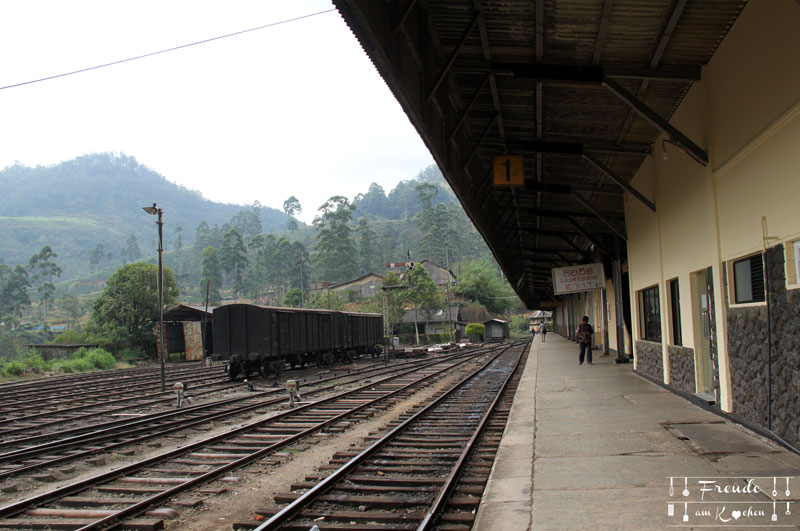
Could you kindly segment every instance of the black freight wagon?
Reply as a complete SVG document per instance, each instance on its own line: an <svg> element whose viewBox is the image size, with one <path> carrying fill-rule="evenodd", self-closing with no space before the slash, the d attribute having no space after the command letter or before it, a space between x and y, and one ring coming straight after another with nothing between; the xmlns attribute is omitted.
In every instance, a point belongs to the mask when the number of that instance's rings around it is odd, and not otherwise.
<svg viewBox="0 0 800 531"><path fill-rule="evenodd" d="M311 362L321 365L336 359L350 359L357 354L377 353L383 340L383 316L379 314L366 314L321 310L268 307L248 304L232 304L215 308L213 313L214 339L214 358L219 361L227 361L231 379L257 372L263 375L279 374L286 362L293 366Z"/></svg>

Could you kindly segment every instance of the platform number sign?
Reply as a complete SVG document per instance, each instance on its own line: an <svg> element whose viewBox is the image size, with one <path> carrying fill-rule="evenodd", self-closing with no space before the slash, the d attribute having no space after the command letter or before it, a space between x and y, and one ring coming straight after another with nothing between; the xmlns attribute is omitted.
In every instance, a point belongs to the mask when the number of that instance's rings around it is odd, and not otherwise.
<svg viewBox="0 0 800 531"><path fill-rule="evenodd" d="M493 157L493 186L524 186L524 168L522 155L505 155Z"/></svg>

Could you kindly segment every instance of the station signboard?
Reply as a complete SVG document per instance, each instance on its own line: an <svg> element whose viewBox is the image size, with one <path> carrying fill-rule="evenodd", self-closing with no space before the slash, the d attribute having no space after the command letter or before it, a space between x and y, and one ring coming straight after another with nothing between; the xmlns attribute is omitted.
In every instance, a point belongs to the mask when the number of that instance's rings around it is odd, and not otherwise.
<svg viewBox="0 0 800 531"><path fill-rule="evenodd" d="M566 294L605 288L605 275L602 263L593 263L552 269L553 286L555 294Z"/></svg>
<svg viewBox="0 0 800 531"><path fill-rule="evenodd" d="M511 186L524 187L524 160L522 155L505 155L493 157L493 186Z"/></svg>

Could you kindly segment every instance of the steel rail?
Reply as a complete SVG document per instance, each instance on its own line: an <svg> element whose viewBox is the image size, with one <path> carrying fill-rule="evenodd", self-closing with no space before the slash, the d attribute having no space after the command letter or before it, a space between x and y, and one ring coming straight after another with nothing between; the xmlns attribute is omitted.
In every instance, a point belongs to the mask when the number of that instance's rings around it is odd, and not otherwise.
<svg viewBox="0 0 800 531"><path fill-rule="evenodd" d="M47 380L36 380L37 384L28 387L37 394L36 398L26 401L26 403L44 403L55 398L59 398L65 390L69 391L76 388L82 391L79 395L90 395L98 390L104 389L110 383L122 388L134 388L141 387L143 382L157 381L150 375L144 374L134 377L126 377L112 374L116 371L99 371L101 372L88 373L94 376L73 383L49 385ZM170 370L169 374L170 378L183 378L187 376L211 377L213 373L220 372L221 367L196 367L192 368L183 368L176 370ZM0 387L0 399L14 398L16 400L0 402L0 407L12 405L18 401L19 393L27 388L9 390L4 393Z"/></svg>
<svg viewBox="0 0 800 531"><path fill-rule="evenodd" d="M119 478L226 439L298 414L370 389L384 383L389 383L412 373L421 371L443 363L447 365L410 383L338 415L301 432L305 436L373 405L380 401L385 400L484 354L480 351L463 354L464 360L438 360L379 381L370 383L355 389L275 415L269 418L245 425L174 450L169 451L133 464L98 475L0 508L0 517L8 517L20 514L32 506L38 506ZM263 457L274 450L295 442L298 438L293 436L272 444L237 460L197 477L189 479L182 484L140 501L96 522L89 524L81 529L99 529L132 515L139 514L151 506L182 491L214 478L230 470L250 463Z"/></svg>
<svg viewBox="0 0 800 531"><path fill-rule="evenodd" d="M393 439L397 435L433 409L442 403L459 389L481 373L497 358L516 344L512 344L503 349L482 366L456 385L393 429L312 488L304 493L294 501L279 511L268 520L257 527L252 531L270 531L277 528L291 518L295 516L306 506L333 487L333 485L343 478Z"/></svg>
<svg viewBox="0 0 800 531"><path fill-rule="evenodd" d="M142 395L150 393L159 388L156 381L153 385L143 385L139 383L132 383L110 389L108 385L93 386L84 392L69 394L70 402L78 403L83 402L86 406L104 399L128 395ZM22 405L19 401L5 404L8 410L3 412L7 414L39 409L48 406L58 406L64 397L64 393L46 398L29 400L24 400ZM198 375L185 378L181 375L169 375L169 381L187 383L214 381L228 377L222 373L217 375L213 374ZM161 393L168 393L171 391L164 391ZM98 392L103 392L99 397ZM57 408L51 411L59 411Z"/></svg>
<svg viewBox="0 0 800 531"><path fill-rule="evenodd" d="M176 416L190 414L195 411L222 406L234 402L247 400L284 392L280 387L269 391L265 391L238 397L220 400L213 402L186 407L176 410L161 411L133 418L122 419L60 431L56 433L41 434L28 437L7 440L0 442L0 448L4 447L25 445L27 447L37 442L49 440L67 435L77 435L92 431L102 431L108 428L120 428L153 422ZM357 370L357 374L362 376L369 373L396 370L397 366L419 364L419 360L411 363L402 364L389 367L385 364L370 365L361 370ZM314 385L348 377L353 373L351 369L345 373L310 381L302 380L306 386ZM4 461L6 457L21 450L16 450L0 454L0 464ZM174 394L171 394L170 401L174 401ZM230 386L237 387L242 384L238 383ZM160 399L156 402L162 402L166 400ZM45 448L41 444L36 447ZM65 439L61 439L53 442L59 442Z"/></svg>
<svg viewBox="0 0 800 531"><path fill-rule="evenodd" d="M113 427L82 435L0 454L0 463L16 460L29 459L40 454L77 448L87 444L96 445L103 442L133 436L125 440L100 447L66 455L45 461L6 470L0 470L0 479L17 475L38 469L108 451L113 449L143 442L158 437L236 415L286 402L284 397L236 407L222 411L204 413L197 417L186 420L171 420L169 425L152 426L153 422L177 416L184 416L237 402L255 400L279 393L284 390L274 390L230 399L169 412L126 421L128 424L121 427L129 431L119 431L119 427ZM371 368L366 371L351 375L340 375L318 380L310 385L337 380L347 376L352 376L359 379L372 372L379 371L383 373L394 372L410 365L421 365L421 360L390 367ZM329 391L351 382L341 382L336 384L310 389L303 393L306 397ZM140 426L152 427L152 431L142 433Z"/></svg>
<svg viewBox="0 0 800 531"><path fill-rule="evenodd" d="M34 426L14 426L0 430L0 435L5 436L21 432L27 433L36 429L40 430L58 425L101 415L106 415L117 412L125 411L134 407L150 407L165 402L170 402L174 400L174 392L156 393L156 396L163 395L158 398L150 398L154 395L146 395L130 397L92 405L77 405L51 412L14 419L20 423L30 419L35 419L75 411L84 411L86 412L71 416L62 416L46 421ZM232 384L226 380L221 382L200 384L192 387L195 397L217 391L223 391L227 389L240 386L241 384ZM198 393L197 389L204 389ZM125 404L116 406L112 404Z"/></svg>
<svg viewBox="0 0 800 531"><path fill-rule="evenodd" d="M193 478L182 484L132 505L89 525L81 527L77 531L86 531L106 528L109 524L115 524L124 518L138 514L156 504L198 484L205 482L233 469L246 465L272 452L294 443L328 426L400 393L417 385L421 382L453 368L448 367L427 376L365 403L340 414L278 442L272 444L256 452L200 476ZM306 406L310 409L321 404L335 400L328 399ZM375 382L361 387L361 390L376 386ZM345 392L342 396L354 394L359 391ZM385 379L386 382L395 378L392 377ZM465 363L468 359L459 363Z"/></svg>
<svg viewBox="0 0 800 531"><path fill-rule="evenodd" d="M490 418L494 413L505 392L517 371L525 350L530 348L530 341L524 346L512 369L497 393L494 399L485 413L475 431L463 450L451 472L446 479L438 495L418 527L416 531L427 531L433 527L434 521L444 508L448 498L457 485L457 481L464 469L474 449L478 444L478 440L483 434Z"/></svg>
<svg viewBox="0 0 800 531"><path fill-rule="evenodd" d="M126 377L130 377L124 375L131 375L135 377L138 374L144 375L159 369L151 367L130 367L128 368L103 370L86 373L80 373L66 374L51 376L41 376L22 380L0 383L0 392L4 392L15 388L36 387L44 381L55 381L60 385L68 385L69 382L73 382L81 380L91 380L99 375L112 373ZM205 366L199 362L190 362L186 363L172 363L167 366L168 369L192 369L205 368Z"/></svg>

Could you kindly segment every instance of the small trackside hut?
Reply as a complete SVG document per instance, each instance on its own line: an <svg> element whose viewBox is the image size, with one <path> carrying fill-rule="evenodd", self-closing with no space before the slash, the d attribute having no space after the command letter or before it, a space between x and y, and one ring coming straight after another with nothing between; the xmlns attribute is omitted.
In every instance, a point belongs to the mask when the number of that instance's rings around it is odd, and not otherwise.
<svg viewBox="0 0 800 531"><path fill-rule="evenodd" d="M509 325L508 321L497 319L490 319L483 323L485 327L484 337L486 342L496 342L503 341L509 338Z"/></svg>
<svg viewBox="0 0 800 531"><path fill-rule="evenodd" d="M314 362L319 366L328 364L335 360L351 360L358 355L379 353L383 339L383 316L379 314L363 314L324 310L269 307L247 304L231 304L216 308L213 314L214 330L214 360L228 363L229 378L234 379L256 373L263 375L280 375L285 363L289 363L292 368Z"/></svg>

